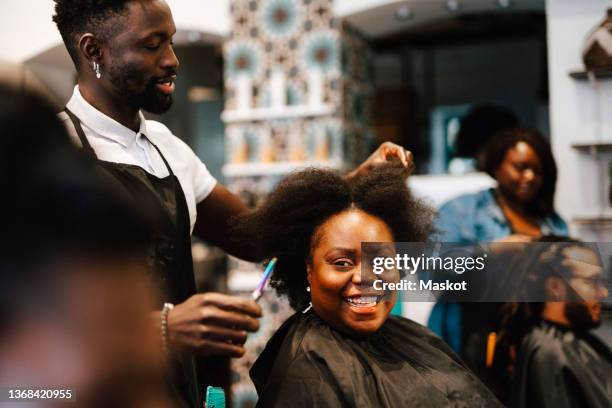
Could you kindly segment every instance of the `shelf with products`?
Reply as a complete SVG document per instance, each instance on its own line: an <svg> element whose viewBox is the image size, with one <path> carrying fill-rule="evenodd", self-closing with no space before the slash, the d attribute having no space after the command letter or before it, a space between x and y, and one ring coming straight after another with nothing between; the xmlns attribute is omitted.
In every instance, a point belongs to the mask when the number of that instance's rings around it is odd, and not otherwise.
<svg viewBox="0 0 612 408"><path fill-rule="evenodd" d="M246 110L227 110L222 113L222 120L226 123L255 122L259 121L276 120L327 116L333 115L336 112L334 106L329 104L322 104L320 105L289 105L281 107L275 107L257 108Z"/></svg>
<svg viewBox="0 0 612 408"><path fill-rule="evenodd" d="M607 141L594 141L576 142L571 144L571 147L579 151L589 153L595 155L595 154L606 153L612 152L612 140Z"/></svg>
<svg viewBox="0 0 612 408"><path fill-rule="evenodd" d="M612 152L612 140L608 141L604 140L592 140L571 143L571 147L576 150L591 156L589 160L597 163L597 179L601 180L601 184L597 190L599 205L597 211L587 214L579 214L572 217L572 223L577 226L591 230L596 230L601 228L610 229L612 226L612 214L609 206L612 205L612 184L610 184L612 179L612 163L609 159Z"/></svg>
<svg viewBox="0 0 612 408"><path fill-rule="evenodd" d="M329 168L340 170L344 167L340 160L330 160L328 161L293 161L271 162L242 163L240 164L228 164L223 167L222 171L225 177L247 177L268 176L283 175L288 174L294 171L302 170L310 167Z"/></svg>
<svg viewBox="0 0 612 408"><path fill-rule="evenodd" d="M585 81L589 79L590 73L586 71L582 70L578 70L569 72L569 76L574 79L579 80L583 80ZM591 73L595 79L612 79L612 70L607 70L601 71Z"/></svg>
<svg viewBox="0 0 612 408"><path fill-rule="evenodd" d="M571 219L577 225L590 226L594 225L603 226L608 226L606 227L612 226L612 214L608 215L590 215L576 216Z"/></svg>

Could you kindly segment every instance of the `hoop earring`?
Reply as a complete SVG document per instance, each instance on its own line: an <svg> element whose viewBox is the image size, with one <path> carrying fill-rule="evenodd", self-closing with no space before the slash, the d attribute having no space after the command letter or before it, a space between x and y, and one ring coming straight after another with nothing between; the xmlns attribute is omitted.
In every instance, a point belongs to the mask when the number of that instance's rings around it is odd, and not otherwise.
<svg viewBox="0 0 612 408"><path fill-rule="evenodd" d="M101 77L101 72L100 65L96 62L94 60L93 64L93 68L97 79L100 79Z"/></svg>

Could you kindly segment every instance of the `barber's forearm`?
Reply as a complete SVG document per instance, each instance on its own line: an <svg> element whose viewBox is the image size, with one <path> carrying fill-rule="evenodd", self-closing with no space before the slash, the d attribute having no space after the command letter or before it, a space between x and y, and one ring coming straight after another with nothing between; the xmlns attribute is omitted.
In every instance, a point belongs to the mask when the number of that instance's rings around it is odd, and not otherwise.
<svg viewBox="0 0 612 408"><path fill-rule="evenodd" d="M254 249L254 245L251 245L253 238L249 238L247 242L242 242L238 243L234 242L222 242L215 244L229 254L240 259L251 262L258 262L262 260L258 258Z"/></svg>
<svg viewBox="0 0 612 408"><path fill-rule="evenodd" d="M255 238L244 235L238 237L236 233L231 226L231 218L241 213L237 212L233 215L221 216L208 222L198 222L194 230L194 235L207 242L218 247L229 254L244 260L254 262L258 261L255 254L253 242Z"/></svg>
<svg viewBox="0 0 612 408"><path fill-rule="evenodd" d="M198 215L194 230L194 235L205 241L217 246L233 256L249 261L257 261L255 253L252 244L254 237L242 236L238 237L236 232L232 227L231 222L232 218L250 210L242 200L223 186L219 184L207 198L197 205L197 211Z"/></svg>

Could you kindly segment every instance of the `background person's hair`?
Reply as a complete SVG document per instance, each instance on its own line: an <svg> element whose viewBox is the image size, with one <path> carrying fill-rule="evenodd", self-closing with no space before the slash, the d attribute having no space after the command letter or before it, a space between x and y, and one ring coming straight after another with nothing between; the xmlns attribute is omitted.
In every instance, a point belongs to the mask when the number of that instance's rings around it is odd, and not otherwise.
<svg viewBox="0 0 612 408"><path fill-rule="evenodd" d="M3 182L19 179L19 172L26 171L36 163L48 152L62 149L73 148L64 126L57 117L57 111L48 100L38 94L4 83L0 83L0 122L2 126L2 136L0 140L0 153L4 162L0 164L13 174L12 179L6 178L7 174L2 174Z"/></svg>
<svg viewBox="0 0 612 408"><path fill-rule="evenodd" d="M126 7L129 0L54 0L55 4L55 13L53 16L53 20L56 24L66 47L73 61L78 68L79 61L78 44L79 36L89 32L97 36L102 39L108 39L114 32L120 23L117 18L124 15L127 9Z"/></svg>
<svg viewBox="0 0 612 408"><path fill-rule="evenodd" d="M0 83L0 123L3 133L0 143L0 189L4 194L0 206L4 214L9 214L3 225L5 231L10 231L14 236L0 238L14 243L19 236L31 242L45 237L49 244L58 245L66 243L96 246L113 245L118 249L131 240L139 241L148 233L141 223L145 221L123 190L118 189L112 178L98 167L93 160L72 143L67 131L50 102L38 94ZM118 236L111 238L103 233L107 230ZM121 232L117 233L113 228L118 228Z"/></svg>
<svg viewBox="0 0 612 408"><path fill-rule="evenodd" d="M502 106L491 104L474 105L470 110L461 120L460 125L460 129L457 135L455 146L455 155L459 157L476 157L485 142L491 139L495 133L501 130L515 127L519 125L519 118L509 109Z"/></svg>
<svg viewBox="0 0 612 408"><path fill-rule="evenodd" d="M557 174L557 168L549 142L545 138L541 133L535 130L519 128L501 130L484 146L479 156L477 166L479 170L484 171L494 178L496 171L505 158L506 153L520 142L524 142L532 148L540 159L542 167L542 184L538 193L527 207L529 212L538 216L547 216L554 212L554 197L556 188Z"/></svg>
<svg viewBox="0 0 612 408"><path fill-rule="evenodd" d="M279 295L286 295L293 309L300 310L308 305L309 297L305 289L308 284L306 268L316 236L317 228L334 215L354 207L381 219L389 226L395 241L416 242L426 241L433 232L433 210L411 196L406 185L406 172L402 166L396 163L378 167L361 177L348 181L334 171L317 169L311 169L290 175L279 183L260 207L236 218L232 221L237 236L252 237L250 242L260 259L279 258L270 282Z"/></svg>

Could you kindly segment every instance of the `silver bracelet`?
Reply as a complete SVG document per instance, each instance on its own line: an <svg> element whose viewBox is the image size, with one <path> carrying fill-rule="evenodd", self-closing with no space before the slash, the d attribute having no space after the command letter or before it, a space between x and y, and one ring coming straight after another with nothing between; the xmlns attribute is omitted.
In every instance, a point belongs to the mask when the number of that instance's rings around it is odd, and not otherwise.
<svg viewBox="0 0 612 408"><path fill-rule="evenodd" d="M168 314L175 306L171 303L164 303L163 308L161 312L161 330L162 346L165 352L169 352L168 337Z"/></svg>

